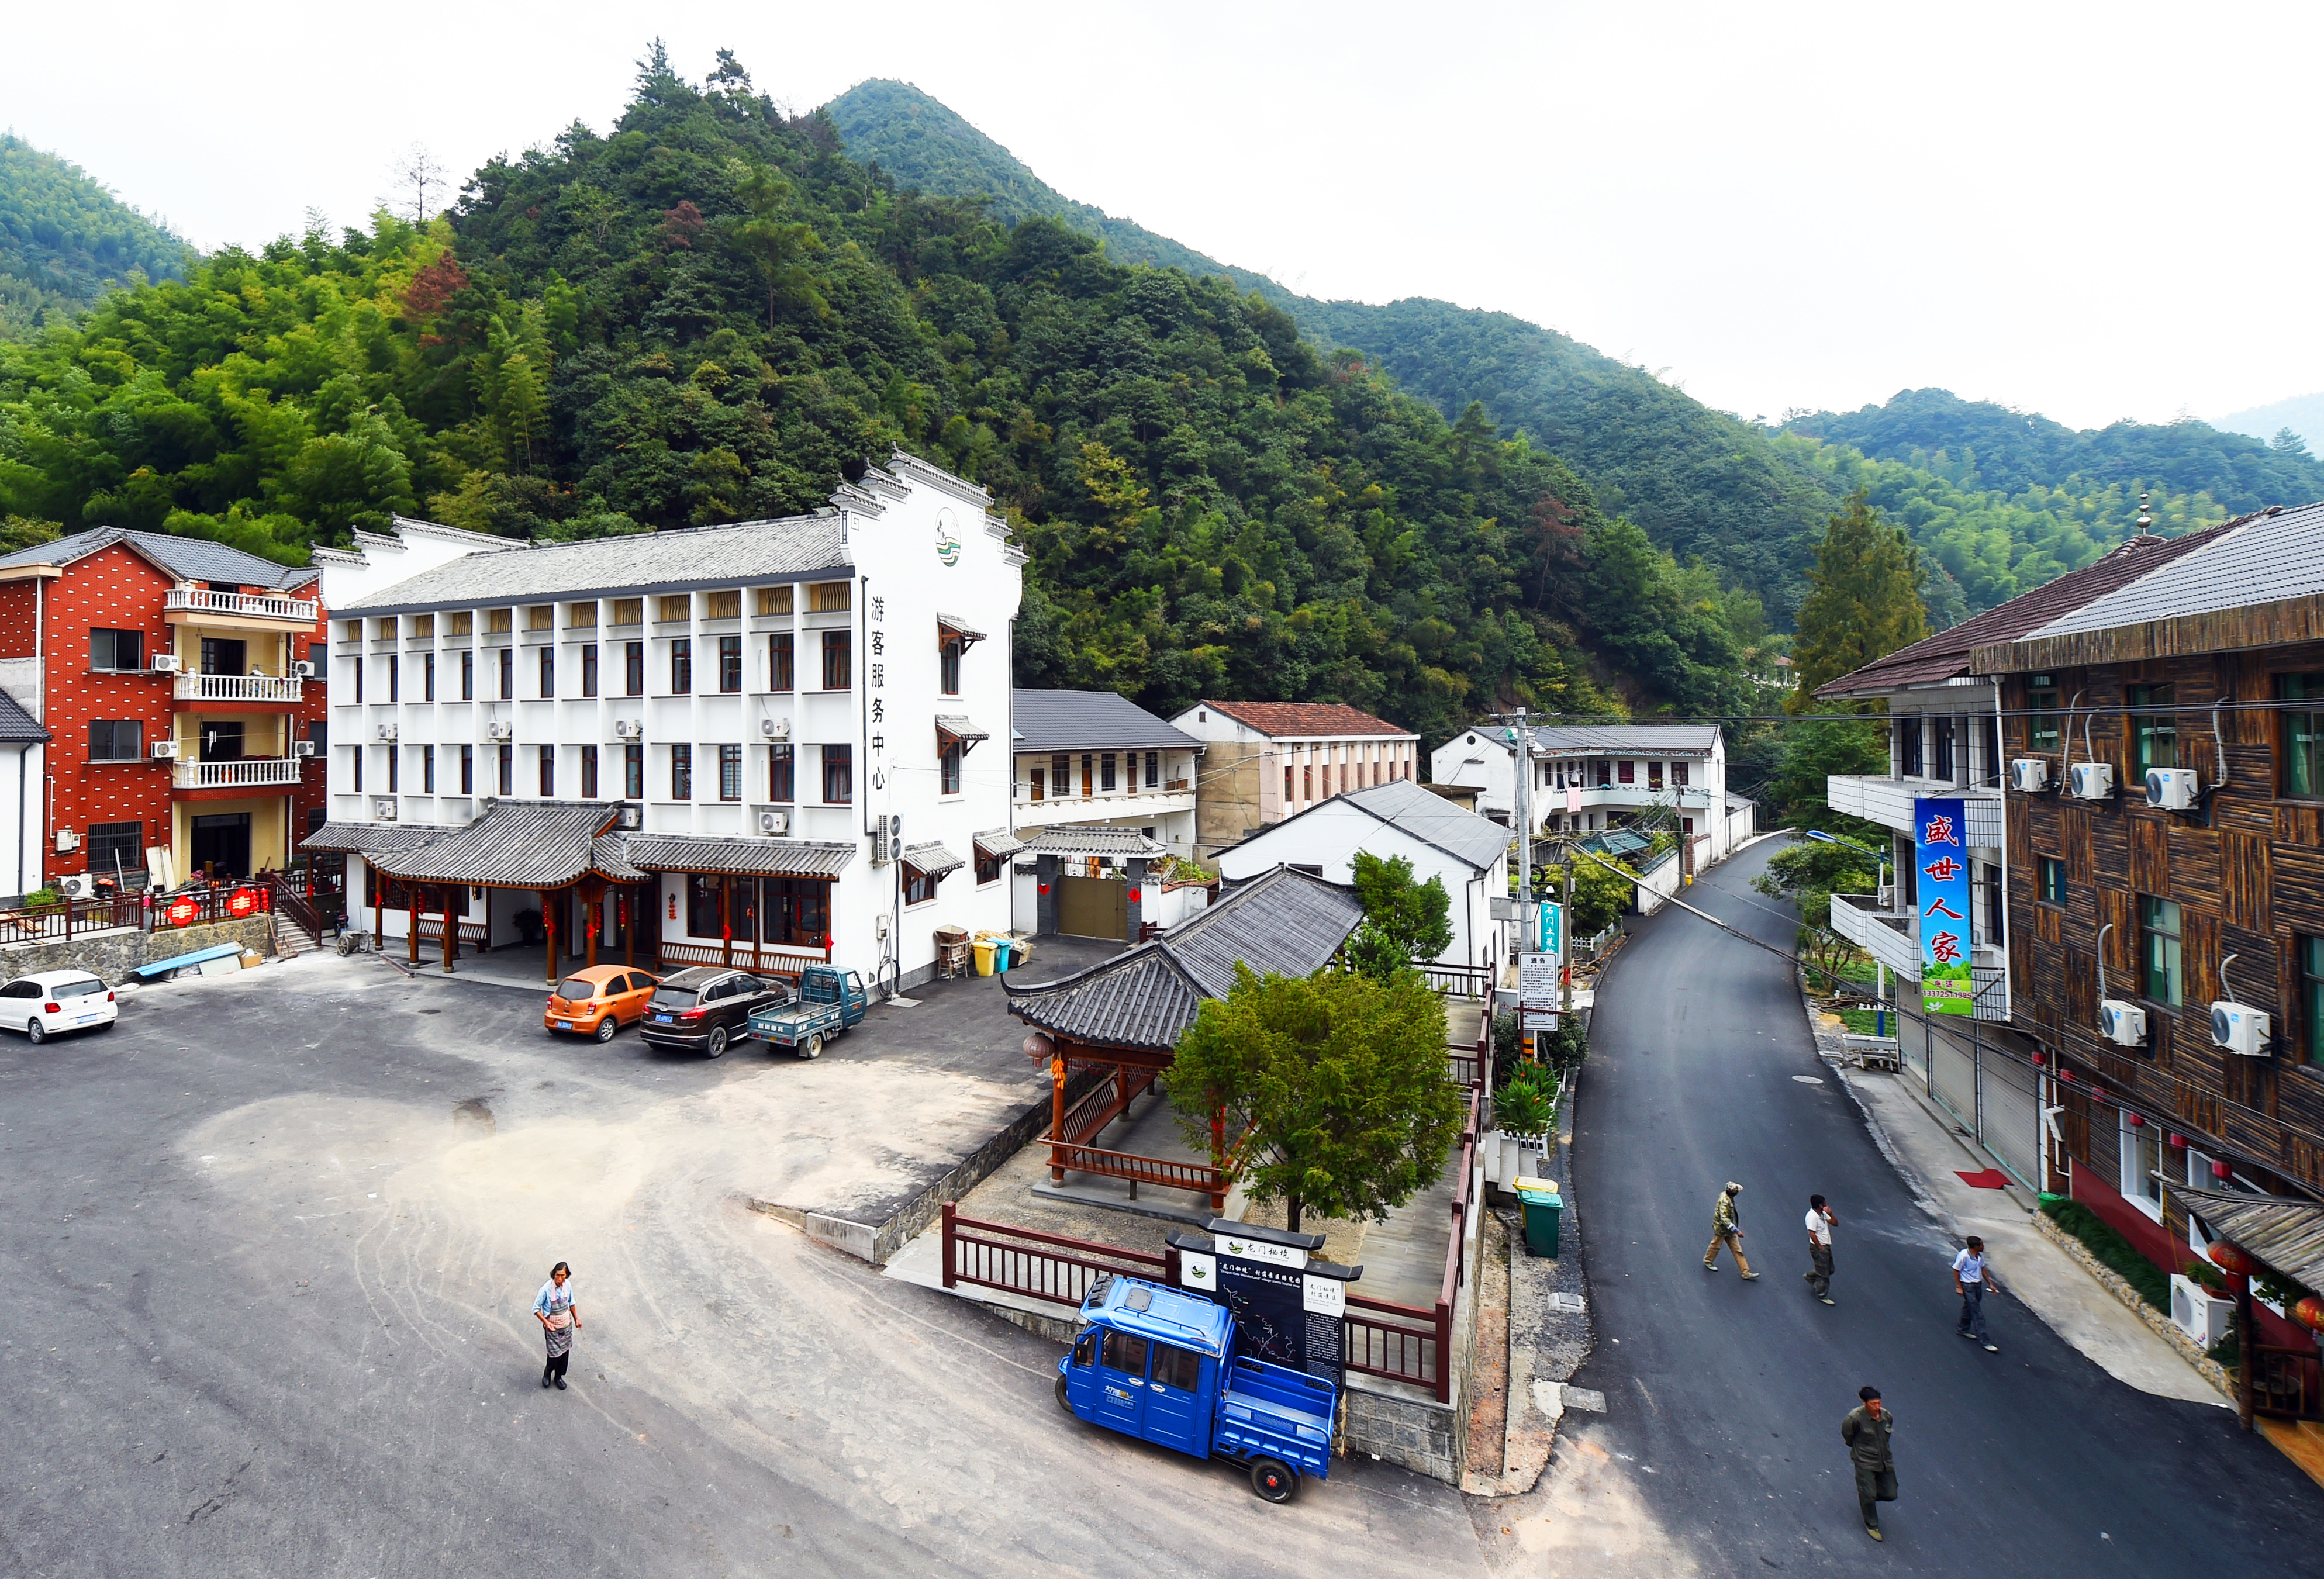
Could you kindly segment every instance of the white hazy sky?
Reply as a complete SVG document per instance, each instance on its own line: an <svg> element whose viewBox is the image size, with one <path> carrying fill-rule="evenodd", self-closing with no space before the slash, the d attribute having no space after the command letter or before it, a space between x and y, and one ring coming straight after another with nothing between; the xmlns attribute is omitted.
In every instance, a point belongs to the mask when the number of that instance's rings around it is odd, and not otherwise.
<svg viewBox="0 0 2324 1579"><path fill-rule="evenodd" d="M29 7L12 14L0 78L0 118L208 247L297 230L309 207L359 223L415 138L461 172L581 119L602 132L619 111L648 39L665 37L677 69L697 79L725 45L779 100L810 108L866 77L904 78L950 105L1064 192L1314 295L1380 301L1418 294L1517 313L1654 370L1717 407L1772 417L1791 406L1846 409L1929 383L2041 411L2078 426L2225 412L2324 386L2324 319L2317 312L2312 85L2324 7L2250 5L1418 5L822 4L504 5L481 0L447 11L224 4Z"/></svg>

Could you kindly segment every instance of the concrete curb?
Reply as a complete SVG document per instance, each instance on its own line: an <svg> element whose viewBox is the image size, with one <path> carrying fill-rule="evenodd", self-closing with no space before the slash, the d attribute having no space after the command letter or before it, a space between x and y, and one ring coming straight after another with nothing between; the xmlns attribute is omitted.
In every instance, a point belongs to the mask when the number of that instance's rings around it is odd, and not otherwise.
<svg viewBox="0 0 2324 1579"><path fill-rule="evenodd" d="M2153 1332L2169 1343L2194 1370L2232 1403L2236 1399L2234 1382L2227 1373L2164 1314L2147 1302L2126 1279L2105 1265L2080 1241L2058 1226L2046 1214L2036 1213L2034 1224L2038 1233L2056 1245Z"/></svg>

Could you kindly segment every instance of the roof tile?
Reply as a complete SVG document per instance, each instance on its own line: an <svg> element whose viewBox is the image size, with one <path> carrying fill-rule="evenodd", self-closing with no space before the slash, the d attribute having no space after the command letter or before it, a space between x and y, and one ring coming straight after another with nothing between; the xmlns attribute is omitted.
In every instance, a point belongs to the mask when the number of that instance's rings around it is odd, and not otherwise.
<svg viewBox="0 0 2324 1579"><path fill-rule="evenodd" d="M1296 738L1351 735L1413 737L1415 733L1344 704L1278 702L1222 701L1206 698L1199 705L1216 710L1269 736Z"/></svg>

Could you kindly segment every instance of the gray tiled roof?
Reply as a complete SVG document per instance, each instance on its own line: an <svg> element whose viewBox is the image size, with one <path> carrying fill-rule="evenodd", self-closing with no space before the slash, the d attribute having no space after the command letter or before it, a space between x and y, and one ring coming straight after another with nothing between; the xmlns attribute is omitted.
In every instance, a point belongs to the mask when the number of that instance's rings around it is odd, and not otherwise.
<svg viewBox="0 0 2324 1579"><path fill-rule="evenodd" d="M1259 974L1305 978L1329 963L1363 917L1353 891L1285 866L1250 881L1187 921L1096 965L1056 982L1019 986L1004 980L1011 1011L1026 1021L1084 1044L1158 1050L1172 1048L1205 998L1222 997L1231 988L1238 963Z"/></svg>
<svg viewBox="0 0 2324 1579"><path fill-rule="evenodd" d="M469 555L398 582L344 606L346 613L383 613L463 607L522 600L641 595L672 586L776 582L821 572L847 573L853 564L837 514L825 514L557 543L530 544L515 550Z"/></svg>
<svg viewBox="0 0 2324 1579"><path fill-rule="evenodd" d="M2213 1235L2234 1243L2283 1276L2315 1288L2324 1288L2324 1205L2303 1199L2172 1186L2186 1206L2199 1214Z"/></svg>
<svg viewBox="0 0 2324 1579"><path fill-rule="evenodd" d="M593 871L615 881L635 881L642 875L624 859L619 841L600 838L619 808L605 803L502 799L469 824L408 847L379 852L372 863L391 875L416 882L549 889L561 887Z"/></svg>
<svg viewBox="0 0 2324 1579"><path fill-rule="evenodd" d="M2310 504L2254 518L2233 531L2219 533L2200 548L2029 633L2023 640L2035 641L2324 594L2324 504Z"/></svg>
<svg viewBox="0 0 2324 1579"><path fill-rule="evenodd" d="M1167 846L1145 836L1136 828L1065 825L1046 828L1023 844L1025 853L1075 856L1103 855L1154 859L1168 854Z"/></svg>
<svg viewBox="0 0 2324 1579"><path fill-rule="evenodd" d="M901 854L902 860L929 877L939 878L963 866L966 863L939 841L929 841L903 848Z"/></svg>
<svg viewBox="0 0 2324 1579"><path fill-rule="evenodd" d="M934 723L938 731L953 738L970 743L985 741L990 738L988 732L977 729L967 716L939 714L935 716Z"/></svg>
<svg viewBox="0 0 2324 1579"><path fill-rule="evenodd" d="M1025 850L1028 845L1005 827L978 832L973 837L974 846L986 856L996 859L1007 859Z"/></svg>
<svg viewBox="0 0 2324 1579"><path fill-rule="evenodd" d="M51 739L50 733L10 694L0 690L0 743L44 743Z"/></svg>
<svg viewBox="0 0 2324 1579"><path fill-rule="evenodd" d="M1534 730L1536 750L1552 752L1582 752L1608 754L1669 753L1707 754L1716 749L1720 734L1717 725L1545 725ZM1480 739L1500 739L1501 732L1498 728L1475 730Z"/></svg>
<svg viewBox="0 0 2324 1579"><path fill-rule="evenodd" d="M856 854L856 845L844 843L664 835L630 835L625 844L629 862L646 871L681 873L752 874L766 876L834 877Z"/></svg>
<svg viewBox="0 0 2324 1579"><path fill-rule="evenodd" d="M181 580L283 589L301 586L315 580L316 572L309 567L287 567L209 540L102 526L0 556L0 568L33 565L65 566L116 543L124 543L143 554Z"/></svg>
<svg viewBox="0 0 2324 1579"><path fill-rule="evenodd" d="M959 616L938 612L936 617L940 628L952 631L963 638L964 642L970 644L986 639L986 633L970 625Z"/></svg>
<svg viewBox="0 0 2324 1579"><path fill-rule="evenodd" d="M1511 836L1509 828L1479 815L1409 780L1392 780L1379 785L1347 791L1310 806L1281 822L1263 826L1248 835L1238 847L1256 847L1281 828L1331 808L1352 808L1440 850L1481 873L1508 852Z"/></svg>
<svg viewBox="0 0 2324 1579"><path fill-rule="evenodd" d="M438 836L456 831L452 826L405 823L328 821L299 843L298 849L320 854L370 854L409 848Z"/></svg>
<svg viewBox="0 0 2324 1579"><path fill-rule="evenodd" d="M1014 751L1028 753L1162 749L1201 749L1202 743L1113 691L1019 688L1012 692Z"/></svg>

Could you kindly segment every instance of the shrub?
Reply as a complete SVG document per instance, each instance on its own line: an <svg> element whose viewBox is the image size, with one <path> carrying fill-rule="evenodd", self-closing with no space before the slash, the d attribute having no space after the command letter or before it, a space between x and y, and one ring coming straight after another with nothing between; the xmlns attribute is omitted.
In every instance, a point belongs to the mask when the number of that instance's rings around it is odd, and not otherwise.
<svg viewBox="0 0 2324 1579"><path fill-rule="evenodd" d="M2170 1307L2167 1274L2138 1252L2129 1242L2081 1203L2061 1198L2044 1202L2041 1208L2060 1228L2081 1242L2105 1266L2123 1277L2147 1303L2167 1313Z"/></svg>

